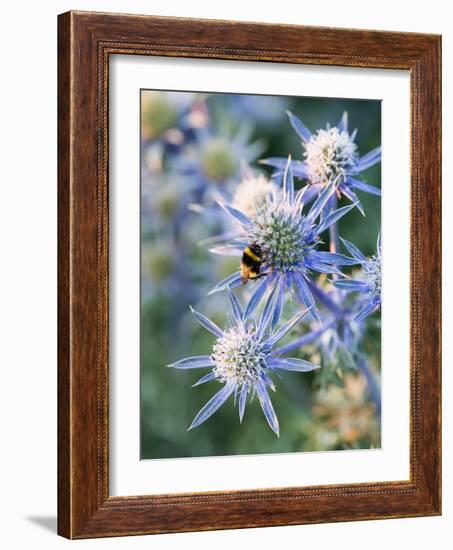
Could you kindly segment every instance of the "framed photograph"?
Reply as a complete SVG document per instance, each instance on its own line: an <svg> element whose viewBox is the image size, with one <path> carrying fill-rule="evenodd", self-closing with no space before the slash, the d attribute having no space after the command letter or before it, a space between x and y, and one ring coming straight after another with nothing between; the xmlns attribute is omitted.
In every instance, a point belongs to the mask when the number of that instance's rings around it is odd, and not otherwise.
<svg viewBox="0 0 453 550"><path fill-rule="evenodd" d="M441 38L434 35L78 12L59 15L58 196L59 211L58 532L67 539L436 515L441 514L441 171Z"/></svg>

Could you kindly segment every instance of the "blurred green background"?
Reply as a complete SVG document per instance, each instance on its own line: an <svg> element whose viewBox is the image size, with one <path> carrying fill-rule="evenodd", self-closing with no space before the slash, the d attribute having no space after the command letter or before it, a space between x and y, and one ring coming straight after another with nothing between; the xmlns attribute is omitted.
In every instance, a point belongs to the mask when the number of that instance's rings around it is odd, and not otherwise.
<svg viewBox="0 0 453 550"><path fill-rule="evenodd" d="M237 268L238 259L211 255L198 244L200 240L218 233L223 225L191 209L191 204L199 194L195 175L188 176L181 167L200 145L196 135L199 130L185 120L185 113L198 116L194 123L214 136L226 127L235 130L245 121L253 123L250 141L260 140L263 148L259 158L292 155L292 159L301 159L303 151L299 138L290 126L285 110L290 108L313 133L327 124L336 125L345 110L349 115L349 130L357 129L358 154L362 155L381 144L381 103L377 101L324 98L249 96L180 94L181 100L174 94L168 100L165 93L147 91L146 101L142 97L142 266L141 341L141 458L158 458L367 448L380 447L380 427L362 375L356 371L346 369L341 383L320 387L315 374L284 373L276 380L277 390L271 397L282 429L278 439L268 427L257 400L247 406L243 423L239 423L237 411L231 399L200 427L186 431L196 413L218 389L215 382L191 388L202 372L170 369L165 365L187 356L209 354L214 337L197 324L189 312L190 304L223 326L228 305L225 293L205 297L214 284ZM356 208L340 221L340 235L353 242L367 255L374 255L381 216L379 198L359 192L366 214L364 219ZM380 320L375 314L369 323L364 342L370 364L377 375L380 369ZM364 173L364 180L380 188L381 175L379 164ZM220 192L240 181L233 177L231 183L204 182L204 186L219 187ZM318 360L316 346L311 346L299 356ZM264 166L251 161L252 169L271 175Z"/></svg>

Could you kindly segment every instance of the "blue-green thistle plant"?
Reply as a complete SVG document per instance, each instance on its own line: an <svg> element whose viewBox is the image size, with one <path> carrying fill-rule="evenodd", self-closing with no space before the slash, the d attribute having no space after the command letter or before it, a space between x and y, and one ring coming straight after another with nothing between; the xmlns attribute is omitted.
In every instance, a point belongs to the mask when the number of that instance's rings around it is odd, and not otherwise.
<svg viewBox="0 0 453 550"><path fill-rule="evenodd" d="M360 211L364 213L362 205L356 194L356 190L375 195L381 196L381 189L362 181L361 173L381 161L381 147L377 147L363 156L359 156L355 139L358 130L348 133L348 115L346 111L337 125L332 127L328 125L326 129L320 129L313 134L297 116L288 111L290 124L301 139L304 150L303 160L294 160L291 164L294 176L307 180L311 186L310 195L321 192L323 188L333 182L339 196L344 195L355 204ZM284 169L286 162L286 158L272 157L260 161L264 164L270 165L280 171Z"/></svg>
<svg viewBox="0 0 453 550"><path fill-rule="evenodd" d="M273 326L277 323L282 309L286 290L292 290L299 301L311 310L312 315L318 319L317 306L311 290L313 272L342 275L337 266L358 264L358 260L341 254L319 250L321 235L355 206L348 205L321 216L325 207L335 190L332 184L326 186L305 215L303 200L307 187L295 192L290 158L288 159L283 179L282 191L270 193L269 198L257 207L255 214L249 217L243 212L227 204L221 204L222 208L242 227L241 236L211 249L213 253L241 256L245 247L255 242L260 247L262 254L262 279L254 282L253 294L247 308L253 311L265 294L267 287L277 291L278 298L276 301L274 315L272 322ZM240 269L219 283L212 289L211 293L240 285L242 281Z"/></svg>
<svg viewBox="0 0 453 550"><path fill-rule="evenodd" d="M210 355L185 358L168 366L177 369L209 369L209 372L196 382L194 387L214 380L224 386L208 401L195 417L189 429L195 428L207 420L212 415L233 395L238 408L240 422L242 422L248 395L257 395L266 420L275 434L279 435L279 423L267 390L276 390L270 375L278 370L301 372L308 372L320 367L303 359L282 357L276 345L306 314L308 310L298 312L277 330L270 328L278 292L276 287L269 296L258 320L250 318L249 308L243 309L229 288L232 316L228 327L223 330L202 314L192 309L193 314L202 326L216 336Z"/></svg>
<svg viewBox="0 0 453 550"><path fill-rule="evenodd" d="M233 133L226 128L212 129L207 109L203 125L183 129L184 140L177 146L178 155L168 155L168 166L184 181L185 197L180 201L175 189L167 189L162 201L161 216L170 211L171 227L176 228L175 241L182 248L173 256L179 258L183 273L187 264L182 264L184 241L180 237L186 229L191 210L206 213L206 225L222 235L205 239L214 254L241 257L245 248L255 244L260 250L260 273L257 279L248 281L251 291L249 301L242 306L231 290L245 281L240 268L215 286L210 292L227 291L232 311L223 330L202 314L192 309L192 313L201 325L216 337L209 355L187 357L167 366L176 369L199 369L206 370L193 387L210 382L220 388L196 415L189 429L200 426L230 398L237 404L240 423L244 416L246 404L256 394L267 422L275 434L279 435L279 423L270 398L270 390L275 391L274 376L278 370L308 372L320 367L312 362L285 356L293 352L324 366L317 374L317 384L322 378L330 385L329 371L330 365L341 374L351 363L366 377L370 394L378 415L380 410L380 388L368 359L364 342L369 325L365 319L381 306L381 244L379 239L376 254L369 259L351 242L341 239L349 255L339 253L338 221L356 207L364 214L356 190L380 197L381 190L361 180L362 172L381 161L380 146L360 158L355 140L357 131L349 133L347 112L337 125L311 133L296 116L288 112L290 123L301 139L304 150L302 160L271 157L261 162L277 169L272 179L254 173L247 164L263 152L261 141L255 141L249 123L239 123ZM304 305L290 320L279 326L285 302L292 309L301 307L289 301ZM349 277L342 273L343 266L360 266L360 275ZM296 326L299 332L280 346L279 341ZM338 201L343 195L353 203L337 208ZM293 177L301 179L304 186L296 192ZM160 256L157 266L164 269L166 265ZM299 323L305 317L315 319L305 324ZM161 147L164 133L156 140ZM180 285L179 280L169 288L173 289Z"/></svg>
<svg viewBox="0 0 453 550"><path fill-rule="evenodd" d="M381 261L382 251L380 234L377 241L377 249L375 254L368 258L352 243L344 239L342 241L345 247L351 255L361 266L361 272L359 278L344 278L334 281L335 286L349 292L359 292L364 294L364 302L360 310L353 319L360 322L379 309L381 305Z"/></svg>

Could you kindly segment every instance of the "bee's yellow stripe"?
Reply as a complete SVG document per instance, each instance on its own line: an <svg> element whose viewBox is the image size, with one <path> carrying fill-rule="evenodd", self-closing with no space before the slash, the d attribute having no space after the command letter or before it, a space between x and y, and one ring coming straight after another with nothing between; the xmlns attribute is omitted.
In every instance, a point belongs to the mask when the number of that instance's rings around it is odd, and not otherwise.
<svg viewBox="0 0 453 550"><path fill-rule="evenodd" d="M247 247L246 249L245 247L244 253L253 259L254 261L259 262L261 261L261 258L256 255L251 251L249 247Z"/></svg>

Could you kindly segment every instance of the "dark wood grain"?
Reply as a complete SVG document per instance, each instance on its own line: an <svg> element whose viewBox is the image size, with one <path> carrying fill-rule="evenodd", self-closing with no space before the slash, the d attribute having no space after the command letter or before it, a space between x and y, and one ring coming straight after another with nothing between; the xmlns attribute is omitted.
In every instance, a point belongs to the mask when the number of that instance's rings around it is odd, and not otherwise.
<svg viewBox="0 0 453 550"><path fill-rule="evenodd" d="M58 390L59 403L58 532L65 537L74 538L234 528L430 515L441 514L440 446L441 262L441 145L440 36L400 33L140 16L71 12L59 16L59 135L59 227L59 349ZM108 59L111 54L154 55L398 69L410 70L411 80L411 421L410 481L176 495L109 497L108 480Z"/></svg>
<svg viewBox="0 0 453 550"><path fill-rule="evenodd" d="M70 122L70 70L69 57L70 42L67 38L70 33L70 15L60 16L58 31L58 50L59 54L58 63L58 531L70 537L70 518L71 512L70 501L71 479L70 468L70 440L71 434L70 411L70 378L71 374L70 359L70 302L69 267L70 243L69 239L70 225L69 217L70 185L70 137L71 133Z"/></svg>

